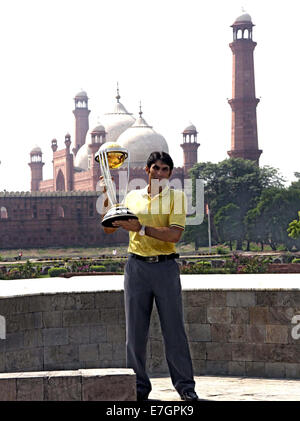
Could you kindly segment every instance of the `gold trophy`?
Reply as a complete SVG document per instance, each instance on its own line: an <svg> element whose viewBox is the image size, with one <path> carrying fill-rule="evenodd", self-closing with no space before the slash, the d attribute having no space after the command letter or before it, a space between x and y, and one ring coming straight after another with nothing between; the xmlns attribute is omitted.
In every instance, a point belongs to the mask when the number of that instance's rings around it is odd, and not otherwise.
<svg viewBox="0 0 300 421"><path fill-rule="evenodd" d="M94 159L100 164L100 169L103 176L106 187L106 192L108 197L109 203L111 206L107 213L104 216L102 220L102 225L106 227L113 227L112 223L118 220L139 219L128 208L124 206L124 201L128 189L129 175L129 151L118 144L114 142L106 142L101 146ZM112 169L117 169L121 167L127 160L127 180L126 191L122 202L118 204L117 200L116 191L114 187L110 171Z"/></svg>

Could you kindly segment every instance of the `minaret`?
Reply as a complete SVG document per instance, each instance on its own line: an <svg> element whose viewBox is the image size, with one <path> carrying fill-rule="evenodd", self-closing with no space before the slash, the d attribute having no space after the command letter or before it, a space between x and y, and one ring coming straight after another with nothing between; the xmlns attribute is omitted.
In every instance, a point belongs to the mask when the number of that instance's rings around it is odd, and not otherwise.
<svg viewBox="0 0 300 421"><path fill-rule="evenodd" d="M66 145L65 152L65 162L66 170L65 168L66 180L66 191L72 191L74 182L73 177L74 172L73 161L73 155L70 153L71 137L69 133L68 132L65 136L65 147Z"/></svg>
<svg viewBox="0 0 300 421"><path fill-rule="evenodd" d="M79 148L85 143L86 135L89 129L89 116L90 110L88 110L88 99L86 91L81 91L76 95L74 99L75 103L75 108L73 112L75 116L75 142L74 147L72 150L75 157Z"/></svg>
<svg viewBox="0 0 300 421"><path fill-rule="evenodd" d="M43 168L44 164L42 161L42 153L41 149L37 146L31 150L30 155L30 161L29 165L31 169L31 191L39 191L39 187L40 181L44 180L43 179Z"/></svg>
<svg viewBox="0 0 300 421"><path fill-rule="evenodd" d="M197 135L198 133L195 126L191 124L187 127L186 127L182 134L183 134L183 142L180 146L182 147L183 151L183 160L184 174L188 176L188 170L190 169L198 162L197 153L198 148L200 145L197 141Z"/></svg>
<svg viewBox="0 0 300 421"><path fill-rule="evenodd" d="M254 49L257 43L252 40L252 33L253 23L249 14L245 13L238 17L231 27L233 28L233 41L230 45L233 55L232 95L232 99L228 101L231 107L232 113L231 150L227 152L230 157L247 159L255 161L259 164L259 158L262 152L258 147L256 107L260 100L255 95L254 61L253 56Z"/></svg>
<svg viewBox="0 0 300 421"><path fill-rule="evenodd" d="M97 126L92 130L91 135L91 140L88 145L91 152L91 156L89 156L89 163L88 167L91 172L92 180L92 184L91 189L95 191L100 175L101 176L99 163L95 159L95 155L99 149L106 140L106 134L104 126L98 121Z"/></svg>
<svg viewBox="0 0 300 421"><path fill-rule="evenodd" d="M99 120L98 123L96 127L91 131L91 142L89 145L89 147L93 149L95 153L96 153L102 144L106 142L106 134L104 126L100 124Z"/></svg>

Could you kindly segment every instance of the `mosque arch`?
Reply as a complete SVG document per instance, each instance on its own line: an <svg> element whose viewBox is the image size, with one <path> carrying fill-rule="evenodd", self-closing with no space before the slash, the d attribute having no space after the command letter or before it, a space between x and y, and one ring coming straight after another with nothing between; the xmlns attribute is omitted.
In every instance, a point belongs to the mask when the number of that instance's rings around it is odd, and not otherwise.
<svg viewBox="0 0 300 421"><path fill-rule="evenodd" d="M84 100L79 100L77 101L76 102L76 107L79 108L87 108L87 102Z"/></svg>
<svg viewBox="0 0 300 421"><path fill-rule="evenodd" d="M59 218L64 218L65 216L64 209L60 204L57 209L57 214Z"/></svg>
<svg viewBox="0 0 300 421"><path fill-rule="evenodd" d="M37 210L37 206L35 203L32 207L32 217L33 219L37 219L38 215Z"/></svg>
<svg viewBox="0 0 300 421"><path fill-rule="evenodd" d="M56 180L56 190L59 191L65 191L65 179L63 174L61 170L61 168L58 172Z"/></svg>
<svg viewBox="0 0 300 421"><path fill-rule="evenodd" d="M0 219L8 219L8 215L7 208L3 206L0 209Z"/></svg>

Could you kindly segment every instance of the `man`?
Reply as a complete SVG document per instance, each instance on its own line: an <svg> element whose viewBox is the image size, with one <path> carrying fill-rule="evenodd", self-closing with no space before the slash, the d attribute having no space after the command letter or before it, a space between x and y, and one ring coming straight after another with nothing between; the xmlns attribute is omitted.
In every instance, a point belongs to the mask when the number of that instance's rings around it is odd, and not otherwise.
<svg viewBox="0 0 300 421"><path fill-rule="evenodd" d="M129 191L124 204L139 218L126 221L118 221L113 223L114 228L104 228L105 233L111 233L121 227L129 232L129 257L125 269L124 295L125 299L126 329L126 351L127 367L133 368L136 374L137 384L137 400L147 400L151 389L151 384L146 371L146 350L151 312L155 298L165 344L166 357L173 385L181 396L182 400L199 400L194 390L195 384L193 377L193 369L183 321L181 287L178 264L175 260L176 256L175 243L179 241L185 226L185 204L183 192L169 189L167 184L173 169L173 161L167 153L161 152L153 152L148 158L145 170L148 175L148 184L146 189Z"/></svg>

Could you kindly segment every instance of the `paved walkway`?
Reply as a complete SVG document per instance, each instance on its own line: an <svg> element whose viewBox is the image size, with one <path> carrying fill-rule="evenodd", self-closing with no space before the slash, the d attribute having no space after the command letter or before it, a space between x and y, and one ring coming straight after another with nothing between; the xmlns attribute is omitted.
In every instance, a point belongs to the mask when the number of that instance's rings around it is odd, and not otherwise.
<svg viewBox="0 0 300 421"><path fill-rule="evenodd" d="M196 391L199 398L211 401L300 401L300 380L274 379L235 377L199 376L195 377L196 385ZM151 377L152 391L148 398L163 401L182 401L174 388L169 377Z"/></svg>

